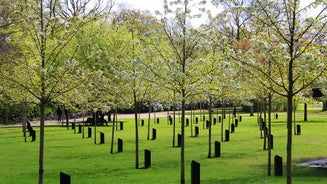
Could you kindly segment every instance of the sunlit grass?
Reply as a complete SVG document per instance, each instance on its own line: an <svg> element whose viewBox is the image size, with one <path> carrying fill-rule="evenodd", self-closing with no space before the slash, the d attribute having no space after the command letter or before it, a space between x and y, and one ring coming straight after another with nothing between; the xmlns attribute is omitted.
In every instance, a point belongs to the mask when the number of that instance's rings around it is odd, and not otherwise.
<svg viewBox="0 0 327 184"><path fill-rule="evenodd" d="M155 124L151 121L151 128L157 128L157 140L147 140L147 120L144 127L139 127L140 135L140 167L144 165L144 148L152 151L152 166L148 169L135 169L135 144L134 123L132 119L124 119L124 130L116 132L115 143L119 137L124 140L124 153L109 154L109 147L111 132L111 127L97 127L97 142L95 146L93 138L82 138L82 135L62 127L45 127L45 184L58 184L60 171L70 174L73 184L128 183L180 183L180 148L172 148L172 126L167 124L167 118L160 118L160 124ZM198 138L191 137L190 127L186 127L186 146L185 150L186 178L186 183L190 183L191 161L195 160L201 164L201 183L285 183L285 177L267 176L267 151L263 150L263 144L257 124L256 116L251 117L247 114L242 114L243 120L236 129L235 133L231 134L231 142L221 142L222 150L222 157L208 159L208 130L202 128L202 121L199 122L200 134ZM293 137L293 177L294 183L327 183L327 170L320 169L296 167L297 163L303 162L311 159L327 157L327 141L326 134L327 126L325 113L318 111L309 111L308 122L303 122L303 113L299 110L296 120L301 124L302 134ZM38 183L38 151L39 147L38 136L36 142L30 142L30 136L25 143L20 128L0 128L0 183L13 184ZM279 155L283 157L284 166L286 159L286 113L279 113L279 119L273 119L272 130L274 137L274 148L271 156ZM220 141L220 123L213 127L212 135L213 141ZM99 132L105 132L105 145L99 145ZM177 127L177 133L181 130L178 122ZM37 136L40 135L36 126ZM118 150L116 144L114 152Z"/></svg>

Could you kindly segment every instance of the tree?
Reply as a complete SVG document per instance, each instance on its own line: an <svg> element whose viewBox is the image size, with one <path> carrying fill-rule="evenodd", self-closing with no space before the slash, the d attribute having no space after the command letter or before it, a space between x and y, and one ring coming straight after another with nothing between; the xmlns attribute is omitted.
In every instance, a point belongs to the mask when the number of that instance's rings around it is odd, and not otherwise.
<svg viewBox="0 0 327 184"><path fill-rule="evenodd" d="M221 1L214 0L213 3L217 8L219 4L220 5L224 7L224 8L222 12L218 14L219 15L215 18L220 23L215 26L219 26L222 31L226 33L228 37L233 39L240 40L249 36L248 32L247 25L250 21L252 17L251 10L253 7L255 1L253 0L219 0Z"/></svg>
<svg viewBox="0 0 327 184"><path fill-rule="evenodd" d="M293 101L294 96L311 85L314 81L322 75L326 70L324 57L319 48L319 43L316 42L318 38L326 34L326 2L315 1L307 6L302 8L298 0L285 1L280 2L272 1L255 1L259 9L254 15L257 22L260 27L255 27L255 35L252 35L250 44L251 46L241 52L234 53L233 57L244 65L253 68L257 76L264 76L269 82L264 84L275 93L287 98L287 146L286 176L288 184L292 183L292 172L291 168L292 158L292 123ZM260 63L250 58L259 58L255 56L259 51L261 55L267 55L272 67L277 71L278 76L269 75L269 70L267 70L267 63ZM305 13L309 10L316 8L320 6L316 15L312 16ZM239 58L246 53L247 57L246 60ZM268 31L270 36L266 36Z"/></svg>
<svg viewBox="0 0 327 184"><path fill-rule="evenodd" d="M193 18L200 16L190 10L198 9L201 13L204 9L203 6L206 1L197 1L187 0L185 1L172 1L169 3L164 0L164 12L161 14L162 18L162 24L164 25L164 29L159 31L159 35L154 39L167 45L163 47L156 45L152 45L157 51L161 57L156 66L155 70L151 67L155 75L161 84L161 85L175 93L177 98L181 103L181 160L181 172L180 183L185 183L185 117L186 101L195 91L196 87L200 80L200 69L198 64L200 63L197 53L197 48L200 34L191 28L191 24L189 21ZM174 21L169 17L174 16Z"/></svg>
<svg viewBox="0 0 327 184"><path fill-rule="evenodd" d="M14 62L9 64L11 69L5 78L11 87L31 94L38 102L40 109L40 137L39 160L39 184L44 183L44 133L45 107L51 102L59 96L69 91L82 84L88 76L88 72L78 74L80 63L73 58L77 48L70 48L70 43L77 33L84 25L93 20L100 12L100 2L94 4L94 7L86 8L89 1L71 1L59 2L55 0L41 0L37 2L28 0L17 2L17 11L20 24L18 25L20 29L16 34L22 38L16 41L19 46L24 49L22 53L23 56Z"/></svg>
<svg viewBox="0 0 327 184"><path fill-rule="evenodd" d="M126 85L125 86L126 94L128 94L128 101L134 109L135 125L135 168L138 169L139 167L139 142L138 123L138 119L139 105L143 102L145 94L147 93L148 85L146 78L146 65L144 65L146 56L146 47L142 43L144 39L147 35L153 24L153 17L148 14L150 13L134 10L125 10L118 13L113 20L113 24L115 24L118 29L124 30L125 35L122 41L125 46L120 55L122 57L123 65L121 69L115 72L122 72L124 76L120 79L123 80Z"/></svg>

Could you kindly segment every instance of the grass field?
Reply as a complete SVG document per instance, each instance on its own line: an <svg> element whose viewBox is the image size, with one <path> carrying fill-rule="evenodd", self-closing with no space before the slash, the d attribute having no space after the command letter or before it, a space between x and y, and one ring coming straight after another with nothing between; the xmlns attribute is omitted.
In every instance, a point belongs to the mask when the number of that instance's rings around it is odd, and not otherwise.
<svg viewBox="0 0 327 184"><path fill-rule="evenodd" d="M60 170L70 175L73 184L102 184L109 183L113 184L128 183L159 183L166 184L180 182L180 148L172 148L172 126L167 124L167 118L160 118L160 124L154 124L151 120L151 128L157 128L157 140L147 140L147 126L139 127L140 149L140 166L144 165L144 149L151 150L152 164L149 169L135 169L135 159L134 124L132 119L120 119L124 122L124 130L116 132L116 142L118 137L124 140L124 152L112 154L109 153L111 133L111 127L97 127L97 144L94 144L94 138L82 138L82 134L75 133L63 127L45 127L45 184L58 184ZM190 127L186 127L185 153L186 157L186 183L190 183L191 175L191 161L195 160L201 164L201 183L216 183L229 184L238 183L242 184L247 183L255 184L264 183L278 184L286 182L284 167L284 177L267 176L267 151L263 150L263 140L261 139L256 117L251 117L247 114L242 114L243 120L236 129L236 132L230 135L230 142L221 142L221 157L208 159L208 130L202 128L202 121L200 121L200 135L196 138L191 137ZM310 110L308 116L309 122L303 122L303 112L299 110L296 119L301 126L302 134L293 137L293 183L299 183L318 184L327 183L327 169L297 167L296 164L313 159L323 158L327 157L327 114L318 110ZM30 136L28 142L24 142L21 128L0 128L0 184L35 184L38 180L38 163L39 135L38 128L34 127L37 131L37 142L30 142ZM274 148L271 155L279 155L283 157L284 166L286 161L286 113L279 113L279 119L273 119L272 126L272 132L274 136ZM212 136L213 141L220 141L220 123L213 126ZM105 132L105 144L99 145L99 132ZM180 130L180 124L177 123L177 134ZM115 152L118 150L115 145Z"/></svg>

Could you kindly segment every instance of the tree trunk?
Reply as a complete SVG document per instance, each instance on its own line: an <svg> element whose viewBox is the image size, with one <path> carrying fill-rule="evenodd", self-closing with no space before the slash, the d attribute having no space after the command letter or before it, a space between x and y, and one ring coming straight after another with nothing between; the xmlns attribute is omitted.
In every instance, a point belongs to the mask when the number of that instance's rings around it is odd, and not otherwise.
<svg viewBox="0 0 327 184"><path fill-rule="evenodd" d="M294 135L297 135L296 128L296 110L295 103L296 105L295 100L293 97L293 127Z"/></svg>
<svg viewBox="0 0 327 184"><path fill-rule="evenodd" d="M97 119L98 115L96 110L94 118L94 144L96 144L96 129Z"/></svg>
<svg viewBox="0 0 327 184"><path fill-rule="evenodd" d="M148 109L149 107L148 116L148 123L147 136L147 140L150 140L150 127L151 113L151 103L152 102L148 101Z"/></svg>
<svg viewBox="0 0 327 184"><path fill-rule="evenodd" d="M43 184L44 182L44 131L45 113L45 109L46 103L44 99L41 99L40 106L40 137L39 154L39 184Z"/></svg>
<svg viewBox="0 0 327 184"><path fill-rule="evenodd" d="M307 103L304 103L304 121L308 121L307 114Z"/></svg>
<svg viewBox="0 0 327 184"><path fill-rule="evenodd" d="M230 110L231 112L230 107L228 107L228 130L230 133L231 123L231 115L230 112L231 114Z"/></svg>
<svg viewBox="0 0 327 184"><path fill-rule="evenodd" d="M191 137L193 137L193 106L192 101L190 105L191 108L191 112L190 125Z"/></svg>
<svg viewBox="0 0 327 184"><path fill-rule="evenodd" d="M184 88L182 91L182 109L181 126L181 184L185 184L185 144L184 140L185 136L185 95L186 97Z"/></svg>
<svg viewBox="0 0 327 184"><path fill-rule="evenodd" d="M225 103L226 102L222 101L222 106L221 121L221 142L223 142L224 138L224 125L223 127L224 121L224 115Z"/></svg>
<svg viewBox="0 0 327 184"><path fill-rule="evenodd" d="M24 140L25 143L27 140L27 136L26 132L27 124L27 117L26 106L27 106L25 102L23 104L23 113L22 111L23 115L23 120L22 125Z"/></svg>
<svg viewBox="0 0 327 184"><path fill-rule="evenodd" d="M272 139L271 134L271 119L272 103L272 95L271 90L268 95L268 136L269 134L268 139L268 176L271 176L271 151L272 147L271 140L272 142L271 137Z"/></svg>
<svg viewBox="0 0 327 184"><path fill-rule="evenodd" d="M212 130L211 132L212 128L211 126L212 118L212 100L210 96L209 99L209 128L208 143L208 158L211 158L211 140L212 142L211 136Z"/></svg>
<svg viewBox="0 0 327 184"><path fill-rule="evenodd" d="M115 133L115 124L117 123L117 119L115 117L113 122L112 129L112 135L111 142L110 153L112 154L114 149L114 145ZM115 114L117 114L117 105L114 106L116 106L115 110Z"/></svg>
<svg viewBox="0 0 327 184"><path fill-rule="evenodd" d="M263 150L267 150L267 108L266 99L264 99L263 103L264 119L265 124L263 132L264 133L263 137L264 135L264 141Z"/></svg>
<svg viewBox="0 0 327 184"><path fill-rule="evenodd" d="M292 117L293 107L292 109L293 103L293 98L292 94L289 94L287 98L288 102L287 115L287 153L286 170L287 184L291 184L292 182L292 173L291 169L292 149Z"/></svg>
<svg viewBox="0 0 327 184"><path fill-rule="evenodd" d="M136 97L136 92L134 88L133 90L134 104L134 108L135 124L135 168L138 169L139 167L139 149L138 132L138 105Z"/></svg>
<svg viewBox="0 0 327 184"><path fill-rule="evenodd" d="M176 128L176 104L175 100L176 102L175 95L175 90L174 92L174 96L173 111L173 138L172 143L174 148L175 144L175 140Z"/></svg>

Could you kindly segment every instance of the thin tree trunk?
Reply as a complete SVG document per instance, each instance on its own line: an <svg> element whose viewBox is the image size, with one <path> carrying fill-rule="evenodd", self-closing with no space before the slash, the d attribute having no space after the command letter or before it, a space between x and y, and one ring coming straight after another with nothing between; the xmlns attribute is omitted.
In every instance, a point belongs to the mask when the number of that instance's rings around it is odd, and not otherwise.
<svg viewBox="0 0 327 184"><path fill-rule="evenodd" d="M296 109L295 104L295 100L293 97L293 127L294 135L297 135L296 128Z"/></svg>
<svg viewBox="0 0 327 184"><path fill-rule="evenodd" d="M115 124L117 123L117 119L115 118L113 122L112 129L112 135L111 142L110 153L112 154L114 149L114 145L115 133ZM115 115L117 112L117 105L114 106L116 106L115 109Z"/></svg>
<svg viewBox="0 0 327 184"><path fill-rule="evenodd" d="M185 92L183 88L182 97L183 95L182 104L182 109L181 126L181 184L185 184L185 140L184 142L185 134Z"/></svg>
<svg viewBox="0 0 327 184"><path fill-rule="evenodd" d="M176 132L176 104L175 93L176 93L174 90L174 95L173 99L174 97L173 101L174 99L173 106L173 138L172 142L174 148L175 145L175 138L176 134L175 136Z"/></svg>
<svg viewBox="0 0 327 184"><path fill-rule="evenodd" d="M272 144L271 144L272 142L271 137L272 139L271 134L271 119L272 103L272 97L271 90L268 95L268 136L269 134L268 139L268 176L271 176L271 154Z"/></svg>
<svg viewBox="0 0 327 184"><path fill-rule="evenodd" d="M83 139L85 136L85 123L84 118L85 114L83 112L83 121L82 119L83 123L82 136Z"/></svg>
<svg viewBox="0 0 327 184"><path fill-rule="evenodd" d="M41 100L40 107L40 139L39 156L39 184L43 184L44 182L44 131L45 113L45 104L44 100Z"/></svg>
<svg viewBox="0 0 327 184"><path fill-rule="evenodd" d="M94 121L94 144L96 144L96 136L97 138L96 133L96 128L97 120L98 114L97 116L97 111L95 112Z"/></svg>
<svg viewBox="0 0 327 184"><path fill-rule="evenodd" d="M139 142L138 137L139 139L138 134L138 108L137 110L138 105L136 97L136 92L134 88L133 90L134 104L134 108L135 124L135 168L138 169L139 167Z"/></svg>
<svg viewBox="0 0 327 184"><path fill-rule="evenodd" d="M222 101L222 112L221 116L222 114L221 119L221 142L223 142L224 138L224 125L223 127L224 123L224 116L223 118L224 114L225 103L226 102Z"/></svg>
<svg viewBox="0 0 327 184"><path fill-rule="evenodd" d="M230 111L230 107L228 107L228 120L229 118L228 125L228 130L230 133L230 129L231 125L230 126L231 122L230 124L231 120Z"/></svg>
<svg viewBox="0 0 327 184"><path fill-rule="evenodd" d="M263 134L264 141L263 150L266 150L267 148L267 132L268 134L267 130L268 132L267 127L267 108L266 99L264 99L263 103L264 119L265 124L264 125L266 126L263 126L264 130L263 129L264 135Z"/></svg>
<svg viewBox="0 0 327 184"><path fill-rule="evenodd" d="M212 140L211 138L212 134L211 136L212 130L211 132L212 128L211 126L212 118L212 100L210 95L209 100L209 128L208 143L208 158L211 158L211 142Z"/></svg>
<svg viewBox="0 0 327 184"><path fill-rule="evenodd" d="M148 125L147 136L147 140L150 140L150 127L151 113L151 103L152 102L148 101L148 109L149 107L148 116Z"/></svg>
<svg viewBox="0 0 327 184"><path fill-rule="evenodd" d="M286 172L287 184L291 184L292 182L292 172L291 168L292 150L292 114L293 98L292 94L289 94L288 96L288 100L287 117L287 155L286 168Z"/></svg>
<svg viewBox="0 0 327 184"><path fill-rule="evenodd" d="M23 119L22 126L23 130L24 142L28 141L27 140L26 125L27 127L26 123L27 125L27 117L26 113L27 115L26 110L26 104L24 101L23 106Z"/></svg>
<svg viewBox="0 0 327 184"><path fill-rule="evenodd" d="M193 106L192 101L190 105L191 107L191 112L190 125L191 129L190 127L191 133L191 137L193 137Z"/></svg>
<svg viewBox="0 0 327 184"><path fill-rule="evenodd" d="M304 103L304 121L308 121L307 114L307 103Z"/></svg>
<svg viewBox="0 0 327 184"><path fill-rule="evenodd" d="M268 176L271 176L271 155L272 143L271 126L271 120L272 104L272 91L273 90L269 89L268 98L268 136L268 168ZM269 78L271 75L271 60L269 60L268 67L268 72Z"/></svg>

